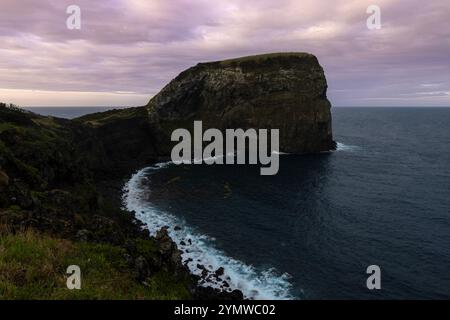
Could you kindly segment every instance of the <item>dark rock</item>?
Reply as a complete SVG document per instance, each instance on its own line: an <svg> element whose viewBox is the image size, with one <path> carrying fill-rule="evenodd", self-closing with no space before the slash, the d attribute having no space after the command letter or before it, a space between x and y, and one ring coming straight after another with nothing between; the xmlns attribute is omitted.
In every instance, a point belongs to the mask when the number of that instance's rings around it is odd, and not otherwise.
<svg viewBox="0 0 450 320"><path fill-rule="evenodd" d="M144 257L140 256L135 260L135 270L137 274L137 278L141 281L145 280L149 275L149 265L147 261Z"/></svg>
<svg viewBox="0 0 450 320"><path fill-rule="evenodd" d="M131 266L135 264L135 263L132 256L129 254L124 254L124 258L127 264Z"/></svg>
<svg viewBox="0 0 450 320"><path fill-rule="evenodd" d="M159 241L163 241L171 238L169 236L168 233L168 228L166 227L162 227L161 229L156 232L155 239Z"/></svg>
<svg viewBox="0 0 450 320"><path fill-rule="evenodd" d="M188 272L186 266L182 264L181 251L177 247L176 243L170 238L168 234L167 227L164 227L157 231L155 236L155 240L157 241L162 266L167 270L173 271L176 277L181 278Z"/></svg>
<svg viewBox="0 0 450 320"><path fill-rule="evenodd" d="M230 294L229 296L231 300L243 300L244 298L243 293L239 290L233 290Z"/></svg>
<svg viewBox="0 0 450 320"><path fill-rule="evenodd" d="M224 269L225 268L221 267L219 268L215 271L215 275L218 277L222 276L224 273Z"/></svg>
<svg viewBox="0 0 450 320"><path fill-rule="evenodd" d="M91 236L91 232L85 229L84 229L77 231L75 238L77 241L84 242L88 242L90 240Z"/></svg>
<svg viewBox="0 0 450 320"><path fill-rule="evenodd" d="M174 227L174 231L178 231L182 229L180 228L182 227L176 226Z"/></svg>
<svg viewBox="0 0 450 320"><path fill-rule="evenodd" d="M182 242L181 240L180 245L185 246L186 244L183 240Z"/></svg>

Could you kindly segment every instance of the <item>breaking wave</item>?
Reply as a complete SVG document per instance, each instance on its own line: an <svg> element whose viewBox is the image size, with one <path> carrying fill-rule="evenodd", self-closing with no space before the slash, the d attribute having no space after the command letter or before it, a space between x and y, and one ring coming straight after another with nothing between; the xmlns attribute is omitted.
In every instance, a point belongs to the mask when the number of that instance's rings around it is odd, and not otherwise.
<svg viewBox="0 0 450 320"><path fill-rule="evenodd" d="M337 142L336 151L353 151L359 149L359 147L357 146L351 145L347 145L343 143Z"/></svg>
<svg viewBox="0 0 450 320"><path fill-rule="evenodd" d="M143 169L134 174L124 187L123 202L127 210L135 212L136 218L143 222L152 234L165 226L169 226L169 235L176 242L178 247L182 252L182 260L188 267L192 273L199 276L203 275L202 280L198 283L203 286L210 286L228 291L236 289L241 290L246 298L267 300L272 299L293 299L289 274L278 274L275 269L260 270L231 257L215 247L214 238L201 234L178 217L154 207L148 199L151 194L151 190L148 185L152 172L171 165L171 161ZM222 275L216 276L215 271L221 267L225 268Z"/></svg>

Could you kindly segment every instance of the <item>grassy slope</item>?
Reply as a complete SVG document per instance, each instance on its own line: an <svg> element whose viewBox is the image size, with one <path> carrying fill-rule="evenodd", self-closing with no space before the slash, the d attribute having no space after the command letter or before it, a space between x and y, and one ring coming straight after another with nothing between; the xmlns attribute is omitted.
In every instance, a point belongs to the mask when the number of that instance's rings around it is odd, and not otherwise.
<svg viewBox="0 0 450 320"><path fill-rule="evenodd" d="M191 280L186 274L176 276L172 262L162 254L162 244L140 229L129 212L121 210L108 199L99 194L93 176L92 163L98 166L102 159L103 151L98 143L91 127L83 124L50 117L43 117L0 104L0 226L8 225L0 230L0 299L70 299L75 298L98 299L132 299L136 298L153 299L171 299L190 298L189 291ZM83 290L69 291L65 284L65 269L72 264L80 265L83 275ZM150 275L143 280L136 273L136 262L139 258L147 260ZM78 239L79 232L87 234L87 239Z"/></svg>
<svg viewBox="0 0 450 320"><path fill-rule="evenodd" d="M125 253L124 249L107 244L87 243L78 243L67 240L51 237L30 231L12 234L4 226L0 236L0 298L5 299L185 299L189 298L189 294L184 284L176 281L170 273L161 271L149 278L145 285L135 281L123 257ZM82 290L68 290L66 286L66 268L70 265L78 265L82 271Z"/></svg>
<svg viewBox="0 0 450 320"><path fill-rule="evenodd" d="M141 117L145 118L146 114L145 109L140 107L133 107L135 108L117 109L111 110L103 112L94 113L82 116L73 120L77 122L88 124L94 127L101 126L113 122L117 121L121 121L129 119L133 119L135 117Z"/></svg>

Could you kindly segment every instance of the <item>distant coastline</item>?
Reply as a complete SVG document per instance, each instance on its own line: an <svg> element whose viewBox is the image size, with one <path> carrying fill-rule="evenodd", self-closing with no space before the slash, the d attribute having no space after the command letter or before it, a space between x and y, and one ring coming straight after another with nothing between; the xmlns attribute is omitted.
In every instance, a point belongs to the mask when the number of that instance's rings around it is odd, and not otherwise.
<svg viewBox="0 0 450 320"><path fill-rule="evenodd" d="M24 109L31 112L39 114L43 116L50 116L69 119L72 119L88 114L108 111L116 109L122 109L129 108L122 106L118 107L98 106L93 106L81 107L77 106L57 107L36 107L30 106L32 107L21 107Z"/></svg>

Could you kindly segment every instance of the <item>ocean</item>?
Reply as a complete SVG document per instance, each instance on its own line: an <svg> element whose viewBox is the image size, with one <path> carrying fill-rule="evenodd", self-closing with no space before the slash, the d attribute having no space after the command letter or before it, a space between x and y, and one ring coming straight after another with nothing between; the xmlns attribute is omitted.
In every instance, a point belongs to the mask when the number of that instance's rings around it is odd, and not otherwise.
<svg viewBox="0 0 450 320"><path fill-rule="evenodd" d="M79 107L73 106L75 107L24 107L23 109L46 116L52 116L62 118L71 119L79 117L88 114L93 113L102 112L115 109L121 109L125 107L106 107L102 106L92 107Z"/></svg>
<svg viewBox="0 0 450 320"><path fill-rule="evenodd" d="M260 176L258 166L242 165L176 165L165 163L149 167L134 174L124 189L124 205L131 210L154 232L162 226L170 226L169 232L183 251L183 259L194 273L207 275L205 284L242 290L246 297L258 299L450 299L450 108L333 108L333 132L339 148L333 152L310 155L280 155L280 170L276 176ZM381 268L381 290L368 290L366 268L375 264ZM218 278L212 274L220 267L224 267L224 274Z"/></svg>

